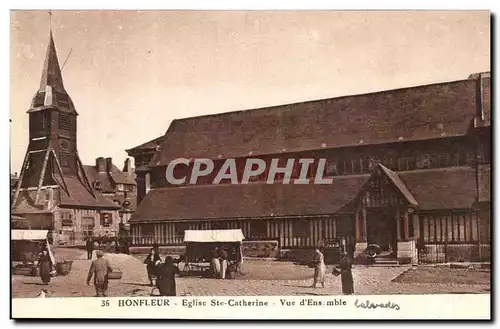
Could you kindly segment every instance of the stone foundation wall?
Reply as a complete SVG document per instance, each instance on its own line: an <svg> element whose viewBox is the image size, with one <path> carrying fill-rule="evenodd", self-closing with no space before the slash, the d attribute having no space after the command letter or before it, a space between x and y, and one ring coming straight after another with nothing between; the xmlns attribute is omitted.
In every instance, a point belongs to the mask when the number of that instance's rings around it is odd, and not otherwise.
<svg viewBox="0 0 500 329"><path fill-rule="evenodd" d="M417 253L416 244L414 240L411 240L407 241L398 241L397 246L397 257L400 264L410 264L414 265L418 264L418 258Z"/></svg>
<svg viewBox="0 0 500 329"><path fill-rule="evenodd" d="M245 257L266 258L276 258L279 256L279 252L278 241L243 241L242 246L242 252Z"/></svg>

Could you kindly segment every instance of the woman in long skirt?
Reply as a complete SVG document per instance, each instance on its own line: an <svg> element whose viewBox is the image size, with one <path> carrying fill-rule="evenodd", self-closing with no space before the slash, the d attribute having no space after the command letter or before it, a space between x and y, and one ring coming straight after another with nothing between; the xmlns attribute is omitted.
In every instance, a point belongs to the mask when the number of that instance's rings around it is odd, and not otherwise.
<svg viewBox="0 0 500 329"><path fill-rule="evenodd" d="M38 262L40 277L41 279L44 284L47 285L50 283L51 278L52 266L52 262L48 253L47 250L43 250L39 258L39 264Z"/></svg>
<svg viewBox="0 0 500 329"><path fill-rule="evenodd" d="M175 275L180 273L178 266L174 265L172 257L166 256L164 264L160 265L157 272L158 274L157 286L159 290L161 296L176 296L176 288Z"/></svg>
<svg viewBox="0 0 500 329"><path fill-rule="evenodd" d="M352 271L352 261L345 251L339 263L340 272L341 276L342 287L342 291L344 295L350 295L354 293L354 289Z"/></svg>
<svg viewBox="0 0 500 329"><path fill-rule="evenodd" d="M221 265L218 253L218 249L216 247L213 252L211 262L211 267L213 274L215 278L219 278L221 273Z"/></svg>
<svg viewBox="0 0 500 329"><path fill-rule="evenodd" d="M153 280L156 280L156 275L155 271L157 266L161 263L161 259L157 252L155 248L152 248L149 255L148 255L144 261L144 264L146 264L148 278L150 281L150 285L153 286L154 284Z"/></svg>
<svg viewBox="0 0 500 329"><path fill-rule="evenodd" d="M318 282L321 283L322 287L325 287L324 283L326 268L326 266L324 262L324 256L322 252L317 248L315 251L314 263L315 267L314 276L314 281L312 287L315 288Z"/></svg>

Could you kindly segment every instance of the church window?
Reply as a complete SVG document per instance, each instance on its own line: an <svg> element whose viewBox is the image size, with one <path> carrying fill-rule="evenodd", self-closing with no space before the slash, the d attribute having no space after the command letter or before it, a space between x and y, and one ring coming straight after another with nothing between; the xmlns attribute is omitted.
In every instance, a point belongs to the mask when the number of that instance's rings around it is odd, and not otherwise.
<svg viewBox="0 0 500 329"><path fill-rule="evenodd" d="M71 119L70 115L64 113L60 113L59 116L59 128L63 130L71 130Z"/></svg>

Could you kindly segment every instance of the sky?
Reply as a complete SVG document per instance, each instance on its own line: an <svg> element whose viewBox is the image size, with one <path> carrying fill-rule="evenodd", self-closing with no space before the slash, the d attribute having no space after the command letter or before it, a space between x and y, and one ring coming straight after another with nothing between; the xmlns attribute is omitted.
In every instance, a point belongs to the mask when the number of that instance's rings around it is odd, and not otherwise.
<svg viewBox="0 0 500 329"><path fill-rule="evenodd" d="M471 73L490 71L490 14L486 11L363 11L52 11L52 29L61 67L71 51L62 72L65 88L72 98L78 113L78 150L83 164L94 164L97 157L111 157L120 168L128 154L124 151L164 134L173 119L255 108L317 99L371 92L448 81L466 79ZM49 36L49 16L47 11L11 11L10 81L11 171L19 173L28 143L28 109L39 84Z"/></svg>

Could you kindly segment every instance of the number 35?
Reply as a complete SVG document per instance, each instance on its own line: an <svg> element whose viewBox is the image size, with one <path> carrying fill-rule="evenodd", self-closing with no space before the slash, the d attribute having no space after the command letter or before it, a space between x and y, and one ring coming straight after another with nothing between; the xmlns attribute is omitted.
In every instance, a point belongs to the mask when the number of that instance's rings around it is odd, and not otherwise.
<svg viewBox="0 0 500 329"><path fill-rule="evenodd" d="M101 303L101 307L106 307L110 306L109 300L102 300Z"/></svg>

